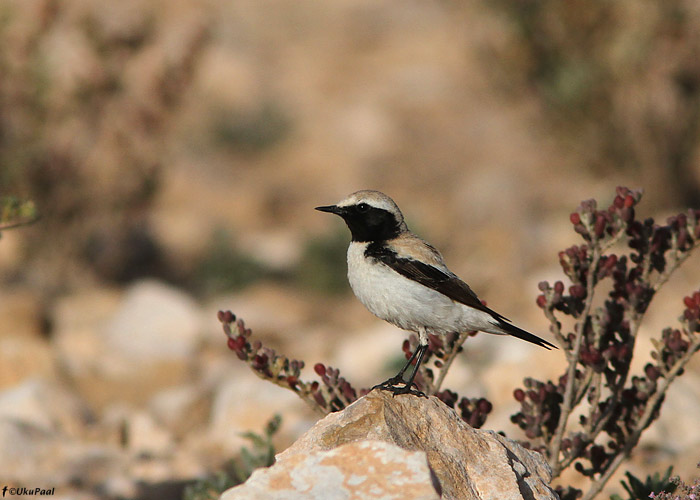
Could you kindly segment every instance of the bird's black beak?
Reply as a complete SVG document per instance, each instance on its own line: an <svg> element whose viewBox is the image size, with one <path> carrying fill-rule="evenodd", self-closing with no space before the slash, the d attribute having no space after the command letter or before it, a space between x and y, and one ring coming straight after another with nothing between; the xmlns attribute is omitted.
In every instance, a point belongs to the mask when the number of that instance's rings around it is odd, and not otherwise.
<svg viewBox="0 0 700 500"><path fill-rule="evenodd" d="M338 215L341 215L343 212L343 208L339 207L335 205L331 205L329 206L323 206L315 207L315 210L331 213Z"/></svg>

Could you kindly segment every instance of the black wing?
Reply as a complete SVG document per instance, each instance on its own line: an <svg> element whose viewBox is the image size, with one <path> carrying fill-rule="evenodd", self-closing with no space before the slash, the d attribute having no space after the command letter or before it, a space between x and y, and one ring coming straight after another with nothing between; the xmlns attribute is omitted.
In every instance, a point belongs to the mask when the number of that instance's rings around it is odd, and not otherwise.
<svg viewBox="0 0 700 500"><path fill-rule="evenodd" d="M397 253L384 245L369 244L364 254L381 262L400 274L427 287L437 291L455 301L482 311L489 314L499 321L509 321L508 319L483 305L476 295L467 284L452 273L446 272L428 264L408 258L398 257Z"/></svg>
<svg viewBox="0 0 700 500"><path fill-rule="evenodd" d="M492 316L498 325L505 333L549 349L556 346L510 323L509 319L483 305L471 288L454 274L446 272L428 264L408 258L400 257L393 250L383 245L369 244L364 254L381 262L400 274L440 293L455 301L484 312Z"/></svg>

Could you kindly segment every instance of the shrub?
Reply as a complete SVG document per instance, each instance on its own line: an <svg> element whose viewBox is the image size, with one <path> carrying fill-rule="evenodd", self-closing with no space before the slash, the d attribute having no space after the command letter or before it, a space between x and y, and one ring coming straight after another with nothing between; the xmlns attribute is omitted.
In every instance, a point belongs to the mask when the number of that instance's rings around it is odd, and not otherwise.
<svg viewBox="0 0 700 500"><path fill-rule="evenodd" d="M568 281L540 282L536 302L549 321L551 331L564 351L568 364L565 372L555 381L540 381L530 377L512 393L521 406L511 420L524 431L527 439L523 444L542 453L552 467L554 479L571 466L592 481L583 499L591 500L632 452L644 431L658 418L667 390L700 347L700 289L682 299L683 308L678 325L663 329L654 340L655 348L642 373L630 373L638 332L650 303L658 291L700 243L700 210L691 210L669 218L664 226L649 218L640 221L635 214L642 192L620 187L609 207L599 210L595 200L584 201L570 217L573 229L584 241L558 253L559 262ZM319 380L305 381L299 377L305 362L290 359L252 339L250 329L230 311L220 311L218 317L228 338L228 346L262 378L295 392L321 414L340 410L368 392L368 388L356 389L334 368L317 362L314 367ZM428 353L416 379L419 390L435 395L451 407L458 408L463 419L475 427L483 425L493 405L484 398L461 398L452 390L440 388L445 376L465 340L475 332L464 332L443 337L431 336ZM583 492L570 487L558 486L558 493L565 499L577 499ZM408 359L416 340L413 334L402 346ZM574 410L581 415L577 426L571 422ZM574 326L565 330L562 319Z"/></svg>

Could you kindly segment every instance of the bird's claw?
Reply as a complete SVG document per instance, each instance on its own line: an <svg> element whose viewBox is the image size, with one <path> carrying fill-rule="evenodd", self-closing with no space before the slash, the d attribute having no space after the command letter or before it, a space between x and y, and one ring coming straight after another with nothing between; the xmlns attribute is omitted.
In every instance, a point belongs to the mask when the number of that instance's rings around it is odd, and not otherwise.
<svg viewBox="0 0 700 500"><path fill-rule="evenodd" d="M402 394L409 394L421 397L427 398L426 394L421 391L412 389L413 386L418 386L414 383L408 384L404 382L402 378L395 377L373 387L372 390L376 389L385 390L391 392L393 397ZM397 384L404 384L400 386Z"/></svg>
<svg viewBox="0 0 700 500"><path fill-rule="evenodd" d="M405 383L402 377L397 375L383 382L372 387L372 389L385 389L396 386L400 384L405 384Z"/></svg>

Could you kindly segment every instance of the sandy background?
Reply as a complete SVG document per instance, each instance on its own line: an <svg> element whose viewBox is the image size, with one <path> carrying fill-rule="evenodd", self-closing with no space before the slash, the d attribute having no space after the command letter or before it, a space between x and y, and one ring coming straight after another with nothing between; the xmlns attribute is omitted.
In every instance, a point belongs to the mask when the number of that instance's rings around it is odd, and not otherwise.
<svg viewBox="0 0 700 500"><path fill-rule="evenodd" d="M31 227L4 232L0 241L0 443L0 482L54 487L60 498L149 498L177 498L184 482L212 473L247 443L238 433L261 428L275 412L283 417L277 448L283 449L317 417L290 393L260 380L227 351L215 311L233 309L267 345L291 357L333 365L358 387L381 382L399 356L404 334L372 317L353 297L344 279L347 231L339 220L312 210L362 188L378 189L392 196L402 208L412 229L441 249L448 263L488 304L527 329L548 338L547 322L535 304L538 281L561 279L556 252L580 242L567 218L582 199L596 198L607 207L618 184L646 190L639 212L663 222L668 215L700 205L700 10L694 2L673 1L662 5L609 5L605 2L567 2L565 7L532 2L311 1L307 0L167 1L13 0L0 4L0 194L34 199L43 218ZM481 335L467 344L446 385L463 395L490 398L495 408L485 427L519 436L508 416L517 409L511 393L526 375L542 379L562 373L563 355L536 350L523 343ZM651 473L672 465L687 480L697 475L700 397L700 361L671 390L660 420L647 433L634 458L609 484L617 492L622 472ZM680 315L683 296L699 288L700 260L695 254L655 299L642 330L636 367L647 361L651 338Z"/></svg>

